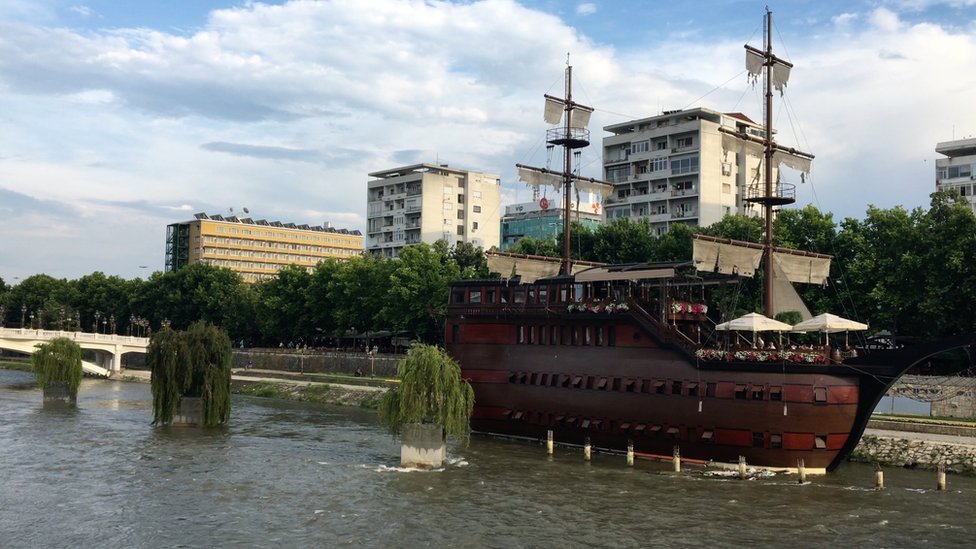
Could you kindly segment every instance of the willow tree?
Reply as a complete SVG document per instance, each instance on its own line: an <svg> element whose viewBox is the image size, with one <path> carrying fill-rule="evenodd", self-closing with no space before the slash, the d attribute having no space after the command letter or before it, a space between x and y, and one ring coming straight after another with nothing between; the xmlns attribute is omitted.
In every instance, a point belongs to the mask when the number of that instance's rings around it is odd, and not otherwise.
<svg viewBox="0 0 976 549"><path fill-rule="evenodd" d="M66 337L57 337L46 343L38 345L36 350L31 356L32 367L38 383L48 391L48 387L55 385L62 384L66 387L67 396L71 401L75 400L82 376L81 349L77 343Z"/></svg>
<svg viewBox="0 0 976 549"><path fill-rule="evenodd" d="M200 425L211 426L224 423L229 419L232 346L227 333L212 325L197 321L185 332L177 332L167 327L154 334L147 352L147 362L151 370L154 416L154 424L170 424L182 401L189 398L200 398Z"/></svg>
<svg viewBox="0 0 976 549"><path fill-rule="evenodd" d="M398 363L399 385L385 393L379 407L380 421L394 433L399 433L404 426L410 424L435 424L441 427L443 435L452 436L458 440L466 442L470 433L469 419L474 406L474 393L469 383L461 378L460 365L442 349L436 346L419 344L411 347L406 357Z"/></svg>

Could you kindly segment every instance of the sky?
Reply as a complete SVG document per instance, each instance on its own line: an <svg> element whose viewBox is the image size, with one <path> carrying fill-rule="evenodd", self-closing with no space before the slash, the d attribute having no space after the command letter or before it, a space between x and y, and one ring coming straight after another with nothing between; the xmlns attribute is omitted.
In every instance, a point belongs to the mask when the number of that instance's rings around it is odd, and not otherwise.
<svg viewBox="0 0 976 549"><path fill-rule="evenodd" d="M10 285L38 272L71 280L97 271L126 278L147 277L164 266L166 224L194 219L193 213L226 214L248 209L252 218L365 230L367 173L425 161L501 175L504 205L531 200L531 190L517 180L515 163L545 165L543 94L562 96L567 56L574 69L574 100L596 109L590 124L593 144L582 155L583 175L600 178L602 127L675 109L700 107L762 119L761 92L747 82L743 44L761 47L764 10L767 2L774 16L773 51L795 65L785 93L773 109L779 142L816 155L811 175L797 185L797 208L812 204L839 220L864 217L869 206L927 208L934 188L936 143L976 135L976 0L797 0L786 2L715 0L698 2L513 0L448 1L338 0L309 1L183 0L132 2L128 0L0 0L0 278Z"/></svg>

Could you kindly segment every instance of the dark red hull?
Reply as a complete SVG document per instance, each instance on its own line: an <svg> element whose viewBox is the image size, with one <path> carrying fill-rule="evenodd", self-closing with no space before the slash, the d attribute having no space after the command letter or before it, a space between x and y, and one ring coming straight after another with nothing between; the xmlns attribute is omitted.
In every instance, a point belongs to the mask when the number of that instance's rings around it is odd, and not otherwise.
<svg viewBox="0 0 976 549"><path fill-rule="evenodd" d="M623 451L632 442L636 452L670 457L677 446L683 458L734 464L742 455L750 465L775 468L796 468L800 459L808 470L832 470L848 456L858 441L873 410L890 385L913 363L915 353L878 354L839 364L803 364L787 361L765 362L698 360L686 345L678 345L634 310L608 313L567 312L564 307L464 307L450 307L446 337L448 351L461 363L463 377L470 381L476 394L472 428L477 432L544 440L551 429L557 442L581 444L588 438L595 447Z"/></svg>

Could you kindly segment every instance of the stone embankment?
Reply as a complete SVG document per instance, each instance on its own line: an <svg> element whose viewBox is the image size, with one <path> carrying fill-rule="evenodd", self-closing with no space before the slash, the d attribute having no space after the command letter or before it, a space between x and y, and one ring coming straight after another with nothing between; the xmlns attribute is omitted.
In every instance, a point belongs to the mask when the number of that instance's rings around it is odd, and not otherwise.
<svg viewBox="0 0 976 549"><path fill-rule="evenodd" d="M976 428L961 422L948 422L907 420L872 420L851 456L850 460L892 466L934 469L940 466L951 472L976 473Z"/></svg>

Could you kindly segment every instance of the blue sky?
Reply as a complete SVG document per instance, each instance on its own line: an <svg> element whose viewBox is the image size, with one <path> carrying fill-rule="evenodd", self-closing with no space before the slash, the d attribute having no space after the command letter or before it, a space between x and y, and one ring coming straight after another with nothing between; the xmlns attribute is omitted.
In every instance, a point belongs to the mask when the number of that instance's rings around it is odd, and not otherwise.
<svg viewBox="0 0 976 549"><path fill-rule="evenodd" d="M0 276L10 284L38 272L71 279L96 271L132 278L163 269L165 226L198 212L223 213L248 207L254 218L364 229L366 174L406 163L437 161L502 175L504 203L526 201L532 193L516 180L514 163L544 163L542 94L560 94L567 51L574 66L576 99L597 109L590 128L602 138L601 126L697 105L761 118L759 93L745 81L742 44L760 45L764 2L721 0L700 2L508 0L450 2L347 0L257 2L217 1L4 0L0 5L0 212ZM799 1L773 3L775 52L796 64L785 98L774 112L781 141L817 155L811 176L797 188L798 207L811 203L840 219L863 216L868 206L924 208L934 187L935 143L976 134L972 90L976 89L976 0ZM600 176L600 147L592 146L584 152L585 175Z"/></svg>

